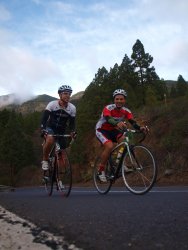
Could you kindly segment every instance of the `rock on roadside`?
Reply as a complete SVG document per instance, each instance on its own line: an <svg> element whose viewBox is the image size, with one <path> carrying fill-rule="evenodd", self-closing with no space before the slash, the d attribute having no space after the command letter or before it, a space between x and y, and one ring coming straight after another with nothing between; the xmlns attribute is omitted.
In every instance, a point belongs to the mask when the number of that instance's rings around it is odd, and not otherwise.
<svg viewBox="0 0 188 250"><path fill-rule="evenodd" d="M44 250L55 249L60 250L67 249L76 250L80 249L73 244L69 244L64 241L63 237L55 236L45 231L40 230L37 226L27 221L8 211L0 206L0 229L1 227L0 234L0 250L6 250L4 249L15 250L21 249L28 250L32 250L37 249Z"/></svg>

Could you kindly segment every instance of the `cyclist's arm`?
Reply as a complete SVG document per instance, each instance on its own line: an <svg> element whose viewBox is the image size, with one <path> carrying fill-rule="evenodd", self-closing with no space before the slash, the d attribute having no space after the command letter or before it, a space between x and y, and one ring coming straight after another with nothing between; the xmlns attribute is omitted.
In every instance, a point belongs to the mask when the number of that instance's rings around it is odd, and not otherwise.
<svg viewBox="0 0 188 250"><path fill-rule="evenodd" d="M69 103L71 111L69 118L68 125L69 129L71 133L75 133L76 129L76 107L71 103Z"/></svg>
<svg viewBox="0 0 188 250"><path fill-rule="evenodd" d="M75 122L76 118L75 120L75 117L70 117L69 124L69 128L71 132L75 132L76 127Z"/></svg>
<svg viewBox="0 0 188 250"><path fill-rule="evenodd" d="M126 128L126 123L125 125L124 121L118 121L112 117L111 116L107 116L109 117L106 117L107 122L113 126L114 126L115 129L119 129L122 130Z"/></svg>
<svg viewBox="0 0 188 250"><path fill-rule="evenodd" d="M142 132L142 133L146 134L150 131L149 130L147 126L141 126L136 123L137 122L132 119L130 119L128 120L135 129Z"/></svg>
<svg viewBox="0 0 188 250"><path fill-rule="evenodd" d="M108 123L112 125L112 126L116 126L118 124L118 120L117 122L113 117L109 116L104 116L104 117Z"/></svg>
<svg viewBox="0 0 188 250"><path fill-rule="evenodd" d="M131 119L128 120L131 125L132 125L134 129L139 130L140 130L141 127L137 124L135 120Z"/></svg>
<svg viewBox="0 0 188 250"><path fill-rule="evenodd" d="M49 110L45 110L43 113L41 123L41 129L46 129L46 125L49 117L50 115L50 111Z"/></svg>

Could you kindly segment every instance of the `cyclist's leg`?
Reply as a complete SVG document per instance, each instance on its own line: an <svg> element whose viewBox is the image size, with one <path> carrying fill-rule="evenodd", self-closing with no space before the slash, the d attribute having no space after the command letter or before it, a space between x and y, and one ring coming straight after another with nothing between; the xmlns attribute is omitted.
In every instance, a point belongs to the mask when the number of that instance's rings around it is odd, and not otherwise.
<svg viewBox="0 0 188 250"><path fill-rule="evenodd" d="M104 171L104 167L102 170L102 166L103 168L106 164L108 160L110 153L113 148L114 145L112 141L108 140L110 141L108 141L103 145L103 149L100 156L101 158L101 163L100 161L101 169L99 169Z"/></svg>
<svg viewBox="0 0 188 250"><path fill-rule="evenodd" d="M48 161L49 154L52 146L54 142L54 137L49 135L53 135L54 133L52 129L51 128L47 128L48 133L46 137L46 139L43 145L43 161Z"/></svg>
<svg viewBox="0 0 188 250"><path fill-rule="evenodd" d="M59 138L58 142L59 142L61 150L58 155L58 165L64 167L66 166L66 159L67 155L65 149L66 151L66 139L64 138Z"/></svg>
<svg viewBox="0 0 188 250"><path fill-rule="evenodd" d="M112 140L114 140L111 133L109 131L101 130L97 130L96 132L96 136L98 140L99 140L102 145L102 151L100 155L100 161L98 163L98 168L99 176L100 180L106 182L105 169L106 166L111 152L114 146L114 144Z"/></svg>
<svg viewBox="0 0 188 250"><path fill-rule="evenodd" d="M54 143L54 137L49 135L55 134L54 133L53 130L49 128L47 128L48 133L43 144L43 153L42 168L44 171L48 170L49 166L48 160L50 151L51 151L52 146Z"/></svg>

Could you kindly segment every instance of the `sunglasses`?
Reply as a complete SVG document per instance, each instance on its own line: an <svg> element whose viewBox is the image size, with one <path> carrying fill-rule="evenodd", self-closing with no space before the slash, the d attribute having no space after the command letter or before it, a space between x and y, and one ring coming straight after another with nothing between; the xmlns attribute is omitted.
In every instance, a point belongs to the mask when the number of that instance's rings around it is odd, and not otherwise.
<svg viewBox="0 0 188 250"><path fill-rule="evenodd" d="M60 95L67 95L71 96L71 93L69 92L61 92Z"/></svg>

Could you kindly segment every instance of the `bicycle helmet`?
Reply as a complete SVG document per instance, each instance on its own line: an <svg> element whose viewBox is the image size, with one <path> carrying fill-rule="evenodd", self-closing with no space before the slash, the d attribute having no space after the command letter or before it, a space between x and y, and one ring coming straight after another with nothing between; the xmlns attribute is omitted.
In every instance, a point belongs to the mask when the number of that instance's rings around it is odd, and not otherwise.
<svg viewBox="0 0 188 250"><path fill-rule="evenodd" d="M116 95L120 95L118 94L125 96L123 97L127 97L127 95L126 91L123 90L123 89L116 89L113 93L113 99Z"/></svg>
<svg viewBox="0 0 188 250"><path fill-rule="evenodd" d="M60 88L59 86L58 93L59 94L63 92L67 92L72 93L72 88L68 85L62 85Z"/></svg>

